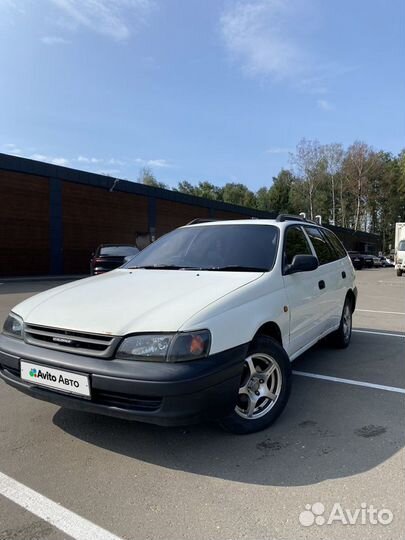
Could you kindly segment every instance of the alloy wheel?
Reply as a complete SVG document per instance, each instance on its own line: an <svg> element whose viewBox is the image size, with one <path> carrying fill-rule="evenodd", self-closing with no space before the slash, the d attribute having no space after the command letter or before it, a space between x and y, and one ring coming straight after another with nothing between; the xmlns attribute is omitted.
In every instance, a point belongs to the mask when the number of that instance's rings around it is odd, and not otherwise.
<svg viewBox="0 0 405 540"><path fill-rule="evenodd" d="M350 338L352 327L352 314L350 306L347 302L344 307L343 318L343 333L345 341L348 341Z"/></svg>
<svg viewBox="0 0 405 540"><path fill-rule="evenodd" d="M256 419L261 417L268 413L273 407L279 398L282 387L282 377L280 368L277 362L269 355L262 353L255 353L245 360L242 378L236 407L235 408L236 413L243 418L250 420Z"/></svg>

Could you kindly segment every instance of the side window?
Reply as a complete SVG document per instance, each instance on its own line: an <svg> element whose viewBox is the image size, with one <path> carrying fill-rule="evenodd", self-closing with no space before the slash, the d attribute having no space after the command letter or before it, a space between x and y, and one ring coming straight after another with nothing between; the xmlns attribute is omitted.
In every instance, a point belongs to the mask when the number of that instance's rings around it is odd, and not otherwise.
<svg viewBox="0 0 405 540"><path fill-rule="evenodd" d="M306 231L312 243L318 258L320 265L326 264L334 261L338 259L338 255L334 252L319 228L315 227L307 226Z"/></svg>
<svg viewBox="0 0 405 540"><path fill-rule="evenodd" d="M305 254L312 255L312 252L305 235L301 228L297 226L292 226L287 229L285 234L284 247L284 265L291 264L293 259L295 255Z"/></svg>
<svg viewBox="0 0 405 540"><path fill-rule="evenodd" d="M329 230L325 229L322 229L322 231L329 241L333 248L337 254L339 259L347 256L347 253L344 247L341 242L335 234Z"/></svg>

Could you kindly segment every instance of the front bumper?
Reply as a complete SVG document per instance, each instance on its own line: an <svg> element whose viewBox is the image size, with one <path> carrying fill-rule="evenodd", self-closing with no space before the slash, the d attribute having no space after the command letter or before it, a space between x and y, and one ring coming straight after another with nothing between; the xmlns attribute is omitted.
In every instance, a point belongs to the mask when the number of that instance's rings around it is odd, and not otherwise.
<svg viewBox="0 0 405 540"><path fill-rule="evenodd" d="M185 425L208 419L216 419L227 415L233 410L237 398L244 360L247 355L248 343L196 361L175 363L165 363L129 361L97 358L72 354L30 345L20 340L0 334L0 378L13 387L32 397L69 408L162 425ZM20 378L20 360L32 361L41 365L90 375L91 387L91 399L82 398L30 384Z"/></svg>

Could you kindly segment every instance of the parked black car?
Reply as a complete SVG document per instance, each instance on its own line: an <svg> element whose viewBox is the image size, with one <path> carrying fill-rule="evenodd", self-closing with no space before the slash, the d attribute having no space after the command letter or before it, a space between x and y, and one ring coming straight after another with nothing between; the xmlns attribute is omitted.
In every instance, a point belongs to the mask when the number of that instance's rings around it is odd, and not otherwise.
<svg viewBox="0 0 405 540"><path fill-rule="evenodd" d="M112 270L124 264L126 256L127 257L135 256L139 251L138 247L131 245L108 244L104 244L99 246L93 254L90 263L90 271L91 275L98 275Z"/></svg>
<svg viewBox="0 0 405 540"><path fill-rule="evenodd" d="M374 267L374 263L373 256L374 255L361 253L357 251L348 251L348 253L355 269L359 270L365 267L370 268Z"/></svg>
<svg viewBox="0 0 405 540"><path fill-rule="evenodd" d="M379 268L383 267L383 265L380 257L376 256L373 256L373 265L375 268Z"/></svg>

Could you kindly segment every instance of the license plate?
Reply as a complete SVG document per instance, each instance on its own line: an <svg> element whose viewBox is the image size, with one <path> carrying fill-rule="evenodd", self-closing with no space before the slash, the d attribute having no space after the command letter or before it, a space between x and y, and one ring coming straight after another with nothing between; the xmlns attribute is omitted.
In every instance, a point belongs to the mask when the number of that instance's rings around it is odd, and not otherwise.
<svg viewBox="0 0 405 540"><path fill-rule="evenodd" d="M71 394L90 397L90 391L89 376L44 366L29 362L21 361L21 379L36 385L45 387Z"/></svg>

